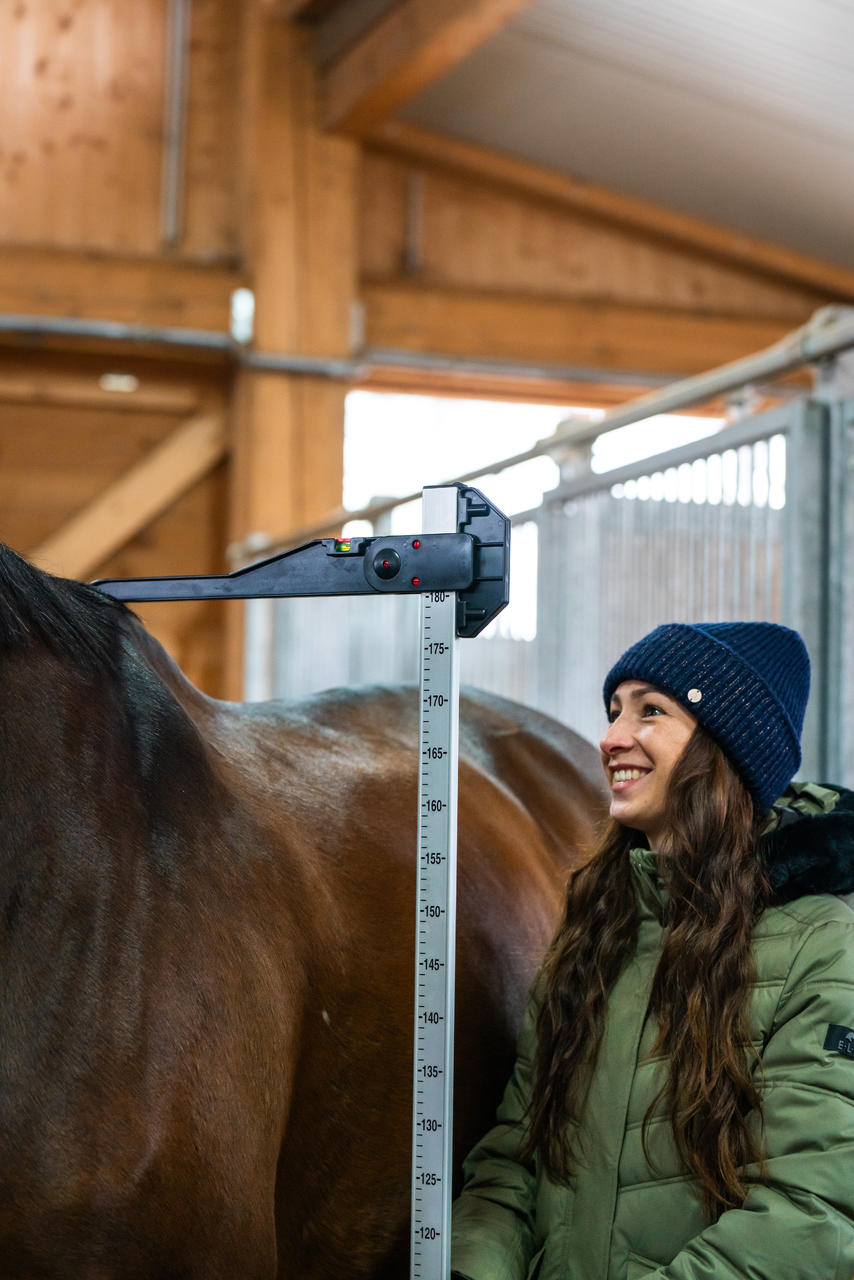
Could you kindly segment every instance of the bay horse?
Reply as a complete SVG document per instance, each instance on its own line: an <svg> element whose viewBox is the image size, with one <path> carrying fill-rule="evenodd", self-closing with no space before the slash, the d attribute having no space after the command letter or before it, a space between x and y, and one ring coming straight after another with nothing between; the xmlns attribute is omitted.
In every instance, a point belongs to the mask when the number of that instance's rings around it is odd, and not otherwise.
<svg viewBox="0 0 854 1280"><path fill-rule="evenodd" d="M394 687L328 692L295 704L236 705L213 701L194 688L128 609L88 586L48 576L0 545L0 1276L5 1280L275 1280L404 1280L408 1264L418 694ZM565 883L603 808L597 753L573 733L539 714L485 694L468 694L461 712L456 1094L457 1158L487 1129L512 1063L514 1035L533 973L554 928Z"/></svg>

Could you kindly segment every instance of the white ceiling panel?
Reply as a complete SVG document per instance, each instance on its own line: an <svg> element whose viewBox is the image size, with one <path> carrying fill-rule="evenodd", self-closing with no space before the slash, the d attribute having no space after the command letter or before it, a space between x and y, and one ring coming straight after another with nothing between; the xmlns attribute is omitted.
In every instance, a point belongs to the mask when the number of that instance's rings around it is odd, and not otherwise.
<svg viewBox="0 0 854 1280"><path fill-rule="evenodd" d="M704 4L662 0L539 0L504 30L407 106L404 118L600 183L854 267L854 0L712 0Z"/></svg>

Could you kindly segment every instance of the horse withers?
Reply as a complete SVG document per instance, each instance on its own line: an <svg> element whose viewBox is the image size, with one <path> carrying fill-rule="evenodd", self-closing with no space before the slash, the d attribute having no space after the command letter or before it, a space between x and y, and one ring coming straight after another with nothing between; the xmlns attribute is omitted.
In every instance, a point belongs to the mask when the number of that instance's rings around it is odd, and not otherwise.
<svg viewBox="0 0 854 1280"><path fill-rule="evenodd" d="M418 712L416 691L389 687L326 693L297 704L236 705L213 701L193 688L130 611L90 587L46 576L0 545L0 1277L4 1280L274 1280L403 1280L408 1264ZM602 809L596 752L557 722L497 698L469 693L461 707L455 1135L458 1158L488 1125L512 1063L514 1034L532 976L556 922L563 886Z"/></svg>

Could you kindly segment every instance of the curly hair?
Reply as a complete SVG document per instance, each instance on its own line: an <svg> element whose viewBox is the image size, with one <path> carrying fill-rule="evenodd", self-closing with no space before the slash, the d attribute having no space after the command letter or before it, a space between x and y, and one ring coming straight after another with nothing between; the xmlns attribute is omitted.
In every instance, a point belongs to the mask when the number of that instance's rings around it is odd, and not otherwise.
<svg viewBox="0 0 854 1280"><path fill-rule="evenodd" d="M751 1111L761 1118L761 1099L755 1075L756 1056L750 1045L748 1006L756 973L751 941L753 926L769 901L771 891L760 850L764 818L718 746L698 725L675 766L668 791L666 822L671 839L662 868L668 889L664 943L652 984L650 1011L659 1028L653 1055L665 1054L669 1059L668 1078L644 1120L644 1148L650 1116L661 1097L666 1097L676 1146L696 1180L709 1217L741 1203L746 1193L745 1167L754 1162L764 1174L761 1141L747 1121ZM551 1179L566 1182L573 1172L572 1128L598 1055L608 995L634 945L637 932L635 897L628 865L628 850L646 840L640 833L609 820L592 857L570 880L564 919L548 953L540 979L542 1002L538 1017L532 1100L520 1155L530 1160L537 1151Z"/></svg>

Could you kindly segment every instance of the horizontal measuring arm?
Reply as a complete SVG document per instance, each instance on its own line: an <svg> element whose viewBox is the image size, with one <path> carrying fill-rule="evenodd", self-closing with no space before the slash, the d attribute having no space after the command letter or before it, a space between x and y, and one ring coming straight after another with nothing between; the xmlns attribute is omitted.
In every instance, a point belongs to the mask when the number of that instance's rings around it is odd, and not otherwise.
<svg viewBox="0 0 854 1280"><path fill-rule="evenodd" d="M390 594L456 593L456 636L470 638L478 635L508 602L510 520L476 489L458 482L450 486L426 486L425 496L435 489L456 489L457 532L432 533L315 540L226 575L181 576L143 579L102 579L93 584L112 598L130 602Z"/></svg>
<svg viewBox="0 0 854 1280"><path fill-rule="evenodd" d="M470 534L458 532L405 536L393 535L364 538L316 540L229 574L141 579L103 579L94 584L103 592L119 600L136 602L234 598L306 597L310 596L376 594L415 594L433 591L465 591L475 583L475 540Z"/></svg>

